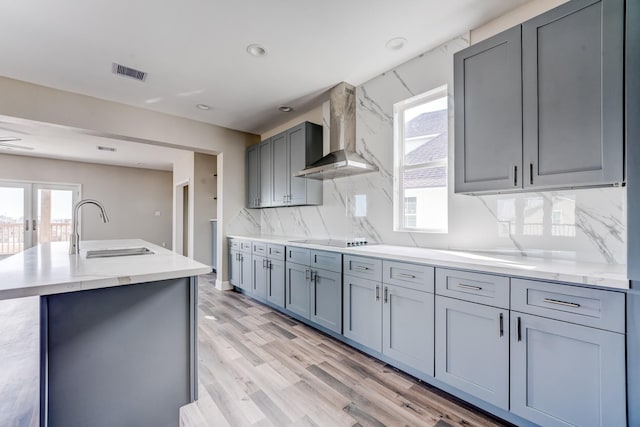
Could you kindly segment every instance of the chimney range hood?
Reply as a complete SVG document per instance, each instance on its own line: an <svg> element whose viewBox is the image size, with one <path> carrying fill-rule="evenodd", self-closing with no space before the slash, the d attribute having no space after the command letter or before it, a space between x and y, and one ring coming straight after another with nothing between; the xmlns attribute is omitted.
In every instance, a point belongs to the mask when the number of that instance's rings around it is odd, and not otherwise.
<svg viewBox="0 0 640 427"><path fill-rule="evenodd" d="M369 172L378 171L377 167L368 162L355 152L356 141L355 132L355 87L343 82L331 89L330 94L330 136L329 140L330 148L330 153L293 175L320 180L336 178Z"/></svg>

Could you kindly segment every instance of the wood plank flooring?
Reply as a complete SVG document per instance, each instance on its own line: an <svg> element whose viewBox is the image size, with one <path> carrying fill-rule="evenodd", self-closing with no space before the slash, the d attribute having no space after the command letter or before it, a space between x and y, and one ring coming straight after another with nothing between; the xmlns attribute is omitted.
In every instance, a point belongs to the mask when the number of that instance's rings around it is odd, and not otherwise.
<svg viewBox="0 0 640 427"><path fill-rule="evenodd" d="M212 276L201 276L199 292L199 401L181 409L181 427L236 426L432 426L443 427L459 425L470 426L500 426L500 422L454 401L447 395L395 369L305 325L235 292L220 292L213 288Z"/></svg>
<svg viewBox="0 0 640 427"><path fill-rule="evenodd" d="M500 422L452 400L445 394L377 360L355 350L311 328L237 293L216 291L213 285L214 275L200 277L199 299L199 401L181 408L180 427L300 426L499 426ZM38 384L39 298L0 301L0 427L30 427L38 425Z"/></svg>

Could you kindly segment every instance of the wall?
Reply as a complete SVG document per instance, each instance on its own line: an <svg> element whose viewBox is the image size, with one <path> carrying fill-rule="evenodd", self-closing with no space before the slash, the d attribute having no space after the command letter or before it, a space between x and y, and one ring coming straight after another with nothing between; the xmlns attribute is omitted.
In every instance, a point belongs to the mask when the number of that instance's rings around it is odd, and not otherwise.
<svg viewBox="0 0 640 427"><path fill-rule="evenodd" d="M110 220L108 224L103 223L96 208L91 206L82 208L81 240L132 238L138 238L171 248L172 176L171 172L88 163L1 154L0 159L0 179L77 184L81 184L81 197L95 199L104 205ZM160 216L155 215L156 210L160 212Z"/></svg>
<svg viewBox="0 0 640 427"><path fill-rule="evenodd" d="M260 213L262 233L320 238L327 237L341 238L365 236L375 242L411 246L504 252L533 256L574 259L593 262L626 263L626 189L610 188L487 196L454 195L449 188L449 232L442 234L393 232L393 104L447 83L449 95L449 164L453 164L453 53L469 45L468 37L459 37L359 86L356 91L357 151L380 168L378 172L324 182L324 205L317 207L263 209ZM368 208L366 217L351 216L354 195L366 194ZM558 230L550 224L553 210L565 210L566 223ZM453 170L449 168L449 182L453 183Z"/></svg>
<svg viewBox="0 0 640 427"><path fill-rule="evenodd" d="M212 264L211 255L211 224L210 219L215 219L217 214L217 200L214 199L217 193L217 177L213 176L217 173L217 160L216 156L198 153L195 153L194 160L194 200L193 233L194 238L193 247L193 258L198 261L208 265Z"/></svg>
<svg viewBox="0 0 640 427"><path fill-rule="evenodd" d="M219 254L226 259L227 241L221 237L236 229L254 232L259 231L259 227L247 226L243 219L252 216L246 213L244 189L245 183L244 156L246 146L253 144L259 140L258 136L232 130L209 124L86 96L58 90L11 79L0 76L0 115L61 125L86 130L91 133L158 145L174 147L211 154L218 154L218 171L225 174L224 180L219 180L218 218L220 230ZM217 282L216 286L220 288L228 287L228 263L219 263Z"/></svg>

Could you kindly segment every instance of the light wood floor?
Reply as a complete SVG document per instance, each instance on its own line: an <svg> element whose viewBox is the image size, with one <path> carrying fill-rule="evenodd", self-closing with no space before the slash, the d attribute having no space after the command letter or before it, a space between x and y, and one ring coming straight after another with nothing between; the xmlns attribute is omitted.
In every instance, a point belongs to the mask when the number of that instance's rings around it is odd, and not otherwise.
<svg viewBox="0 0 640 427"><path fill-rule="evenodd" d="M201 276L199 290L199 401L181 408L180 423L181 427L299 426L497 426L502 424L455 402L442 393L372 358L238 293L216 291L213 287L213 276ZM39 301L37 297L17 300L0 301L0 427L30 427L38 425L38 379Z"/></svg>
<svg viewBox="0 0 640 427"><path fill-rule="evenodd" d="M215 291L210 276L200 277L199 312L199 401L181 409L181 423L182 427L231 426L456 426L492 426L503 425L493 419L454 402L444 394L387 365L238 293Z"/></svg>

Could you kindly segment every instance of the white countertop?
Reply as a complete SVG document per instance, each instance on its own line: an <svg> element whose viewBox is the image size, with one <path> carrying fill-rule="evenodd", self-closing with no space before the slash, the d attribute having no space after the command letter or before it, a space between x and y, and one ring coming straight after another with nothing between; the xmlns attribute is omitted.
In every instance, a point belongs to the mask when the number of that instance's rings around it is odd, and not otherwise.
<svg viewBox="0 0 640 427"><path fill-rule="evenodd" d="M338 252L349 254L425 264L435 266L472 270L526 278L530 278L565 282L624 290L629 289L629 281L626 274L626 265L578 262L569 260L551 259L511 255L500 255L469 251L456 251L378 244L352 248L340 248L299 243L293 241L305 239L282 236L230 235L233 237L256 241L261 241L284 245L288 244L313 249Z"/></svg>
<svg viewBox="0 0 640 427"><path fill-rule="evenodd" d="M69 246L68 242L47 243L39 245L0 261L0 300L31 296L47 295L66 292L110 287L206 274L212 271L210 267L158 246L139 239L119 240L81 241L80 246L81 250L79 255L68 255ZM86 252L90 250L141 247L150 248L155 254L144 255L86 259Z"/></svg>

